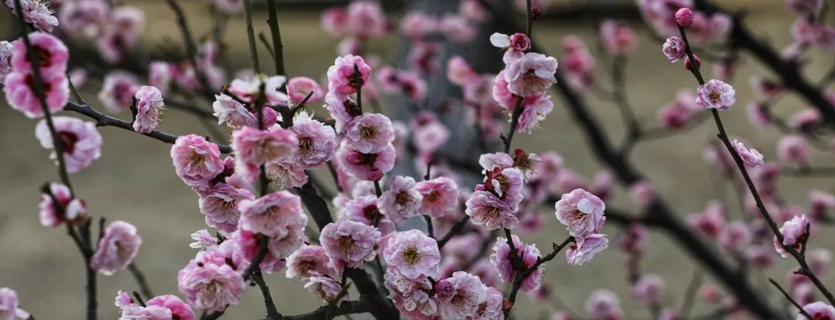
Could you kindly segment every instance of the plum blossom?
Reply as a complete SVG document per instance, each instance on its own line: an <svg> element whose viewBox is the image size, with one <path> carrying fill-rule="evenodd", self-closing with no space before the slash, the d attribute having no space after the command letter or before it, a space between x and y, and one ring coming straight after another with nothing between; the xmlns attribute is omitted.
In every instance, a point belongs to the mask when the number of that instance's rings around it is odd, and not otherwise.
<svg viewBox="0 0 835 320"><path fill-rule="evenodd" d="M710 237L717 237L725 224L725 207L720 201L713 200L708 203L704 212L689 215L686 219L689 224L697 230Z"/></svg>
<svg viewBox="0 0 835 320"><path fill-rule="evenodd" d="M12 108L21 112L26 116L30 118L38 118L44 115L42 106L36 93L34 77L30 72L21 72L13 71L5 76L3 90L9 104ZM63 109L69 100L69 83L64 73L57 73L50 74L41 74L41 84L44 91L46 106L50 113L54 113Z"/></svg>
<svg viewBox="0 0 835 320"><path fill-rule="evenodd" d="M322 275L315 271L310 271L310 276L306 278L306 282L304 287L324 300L328 302L334 302L334 301L342 291L343 287L338 281L327 275Z"/></svg>
<svg viewBox="0 0 835 320"><path fill-rule="evenodd" d="M423 196L419 213L423 215L428 215L435 218L443 218L447 213L456 209L458 205L458 187L454 180L446 177L439 177L434 179L418 182L414 189Z"/></svg>
<svg viewBox="0 0 835 320"><path fill-rule="evenodd" d="M136 227L126 222L117 220L111 223L107 228L90 262L92 269L109 276L117 272L125 269L132 261L137 254L142 242L141 238L137 232Z"/></svg>
<svg viewBox="0 0 835 320"><path fill-rule="evenodd" d="M274 127L268 130L260 130L256 128L249 127L245 127L232 133L232 148L236 151L237 160L246 165L256 167L270 162L293 158L299 143L297 138L294 132L277 127Z"/></svg>
<svg viewBox="0 0 835 320"><path fill-rule="evenodd" d="M504 319L504 297L501 291L492 287L487 287L487 299L479 307L475 315L470 319L479 320L500 320Z"/></svg>
<svg viewBox="0 0 835 320"><path fill-rule="evenodd" d="M530 268L537 262L540 257L540 250L534 245L528 245L523 243L516 235L512 235L512 239L516 252L511 251L511 249L506 238L499 237L496 241L493 247L493 253L489 256L490 264L494 267L498 274L500 280L505 283L511 283L515 280L517 272L513 267L512 260L512 255L519 257L522 264L525 268ZM543 267L539 267L529 274L522 282L520 288L523 291L529 291L536 290L541 286Z"/></svg>
<svg viewBox="0 0 835 320"><path fill-rule="evenodd" d="M416 183L412 177L404 176L396 176L388 183L388 189L380 197L378 205L381 212L395 222L399 222L413 217L418 215L418 211L421 207L423 195L415 189Z"/></svg>
<svg viewBox="0 0 835 320"><path fill-rule="evenodd" d="M633 294L636 298L649 305L660 302L660 300L664 285L663 279L657 275L649 274L641 277L633 284Z"/></svg>
<svg viewBox="0 0 835 320"><path fill-rule="evenodd" d="M807 229L810 225L810 223L805 214L799 216L795 216L790 220L785 222L779 230L783 238L782 245L775 235L774 240L774 246L777 252L784 258L789 257L790 256L784 247L790 247L799 252L801 251L804 244L804 238L809 236Z"/></svg>
<svg viewBox="0 0 835 320"><path fill-rule="evenodd" d="M135 93L136 105L135 104L136 112L134 119L133 126L134 131L146 134L151 132L162 120L164 108L164 103L162 93L155 87L147 86L143 86Z"/></svg>
<svg viewBox="0 0 835 320"><path fill-rule="evenodd" d="M200 193L199 206L201 212L205 217L205 221L208 226L220 229L225 232L234 232L237 228L240 217L240 212L237 206L241 200L254 200L254 197L251 192L245 189L233 187L225 183L219 183L209 189Z"/></svg>
<svg viewBox="0 0 835 320"><path fill-rule="evenodd" d="M150 63L148 80L150 86L155 87L164 95L170 88L172 79L174 78L175 66L164 61L155 61Z"/></svg>
<svg viewBox="0 0 835 320"><path fill-rule="evenodd" d="M513 94L524 97L530 97L539 95L544 93L552 84L556 83L555 73L558 65L557 60L552 57L548 57L542 54L529 52L525 54L520 58L507 65L506 69L503 71L504 79L508 84L508 90Z"/></svg>
<svg viewBox="0 0 835 320"><path fill-rule="evenodd" d="M14 290L7 288L0 288L0 319L5 320L28 319L31 315L29 313L19 307L18 297L16 292Z"/></svg>
<svg viewBox="0 0 835 320"><path fill-rule="evenodd" d="M70 54L65 44L58 38L50 34L41 32L35 32L28 35L33 50L37 59L40 73L43 78L52 78L57 74L64 75L67 69ZM10 60L13 71L21 73L31 73L34 68L30 60L25 42L21 40L12 42L12 50Z"/></svg>
<svg viewBox="0 0 835 320"><path fill-rule="evenodd" d="M374 37L381 36L387 33L387 28L388 22L382 9L378 2L353 2L347 7L346 14L346 27L349 32L358 37Z"/></svg>
<svg viewBox="0 0 835 320"><path fill-rule="evenodd" d="M515 214L514 207L509 205L503 201L492 192L476 190L472 193L465 204L466 208L465 213L470 216L473 224L483 226L489 230L494 230L502 228L513 228L517 225L519 221Z"/></svg>
<svg viewBox="0 0 835 320"><path fill-rule="evenodd" d="M337 160L348 175L361 180L380 181L385 173L392 170L394 166L396 152L393 146L389 144L379 152L375 153L364 153L348 148L344 142L337 151L336 156Z"/></svg>
<svg viewBox="0 0 835 320"><path fill-rule="evenodd" d="M681 38L677 37L668 37L662 46L662 51L669 61L669 62L674 63L685 58L686 56L686 44Z"/></svg>
<svg viewBox="0 0 835 320"><path fill-rule="evenodd" d="M626 228L619 244L620 249L630 254L639 256L643 255L646 248L648 233L646 227L641 224L633 223Z"/></svg>
<svg viewBox="0 0 835 320"><path fill-rule="evenodd" d="M179 298L173 295L164 295L162 296L157 296L147 301L146 304L149 307L161 307L170 310L173 319L184 320L195 320L196 317L191 307L184 302Z"/></svg>
<svg viewBox="0 0 835 320"><path fill-rule="evenodd" d="M344 98L347 95L356 93L358 89L368 82L368 79L371 72L371 68L362 57L349 54L343 57L337 57L333 65L327 70L328 86L328 92ZM355 65L359 73L359 84L356 80L354 75L355 71Z"/></svg>
<svg viewBox="0 0 835 320"><path fill-rule="evenodd" d="M439 265L441 257L436 240L429 237L419 230L410 230L408 231L394 233L389 239L382 254L388 267L389 272L395 272L404 277L409 279L416 280L426 277L438 278Z"/></svg>
<svg viewBox="0 0 835 320"><path fill-rule="evenodd" d="M325 97L325 105L329 112L331 117L335 120L335 128L337 133L342 133L351 123L354 119L362 115L362 111L356 103L348 97L329 92Z"/></svg>
<svg viewBox="0 0 835 320"><path fill-rule="evenodd" d="M204 250L213 249L217 247L218 243L218 239L213 235L209 233L207 229L201 229L191 234L191 239L196 241L189 244L189 247L196 249Z"/></svg>
<svg viewBox="0 0 835 320"><path fill-rule="evenodd" d="M53 14L53 12L49 6L51 2L40 0L21 0L20 3L24 21L33 25L40 31L48 32L52 32L55 27L59 25L59 21ZM6 0L5 3L11 10L16 17L18 15L17 11L16 0Z"/></svg>
<svg viewBox="0 0 835 320"><path fill-rule="evenodd" d="M685 7L678 9L675 14L675 20L678 25L685 28L689 27L693 24L694 16L693 11Z"/></svg>
<svg viewBox="0 0 835 320"><path fill-rule="evenodd" d="M626 55L633 51L638 46L638 39L635 33L625 22L612 20L604 20L600 26L600 37L603 48L609 53L613 55Z"/></svg>
<svg viewBox="0 0 835 320"><path fill-rule="evenodd" d="M302 228L307 225L308 220L307 216L303 213L301 205L301 200L298 196L287 191L276 191L254 200L245 199L238 201L238 209L241 213L241 226L253 232L263 234L271 237L284 238L291 230Z"/></svg>
<svg viewBox="0 0 835 320"><path fill-rule="evenodd" d="M237 79L233 80L228 89L230 93L253 106L257 106L257 102L260 98L263 85L263 96L264 109L268 109L266 105L288 105L288 97L283 91L279 90L287 82L287 78L283 76L278 76L266 77L262 75L255 75L245 79Z"/></svg>
<svg viewBox="0 0 835 320"><path fill-rule="evenodd" d="M98 95L99 99L108 110L115 113L121 112L129 109L133 102L133 99L140 86L135 76L125 71L114 71L106 74L101 90Z"/></svg>
<svg viewBox="0 0 835 320"><path fill-rule="evenodd" d="M796 135L789 135L779 139L777 146L777 154L779 159L788 163L799 165L804 165L808 163L809 153L809 148L808 144L802 136Z"/></svg>
<svg viewBox="0 0 835 320"><path fill-rule="evenodd" d="M296 103L300 103L310 93L310 97L305 103L312 103L320 101L324 96L325 93L316 81L310 78L304 77L295 77L290 79L287 85L287 91L291 102Z"/></svg>
<svg viewBox="0 0 835 320"><path fill-rule="evenodd" d="M342 220L327 225L321 230L320 239L320 243L331 260L332 264L337 271L341 271L344 268L362 268L363 262L372 260L376 255L377 242L380 238L381 234L377 229L371 226L356 222L347 220Z"/></svg>
<svg viewBox="0 0 835 320"><path fill-rule="evenodd" d="M394 131L390 119L382 114L370 113L365 113L353 120L345 132L346 142L346 146L352 149L365 154L374 153L378 153L387 148L394 139Z"/></svg>
<svg viewBox="0 0 835 320"><path fill-rule="evenodd" d="M755 167L763 164L763 156L760 152L755 149L751 148L751 149L745 147L745 145L740 141L735 139L732 141L732 145L735 151L743 161L748 167Z"/></svg>
<svg viewBox="0 0 835 320"><path fill-rule="evenodd" d="M334 129L314 119L303 111L294 116L293 125L290 129L295 132L298 143L298 149L296 152L296 162L302 167L306 169L316 167L328 161L333 157L336 147L336 135Z"/></svg>
<svg viewBox="0 0 835 320"><path fill-rule="evenodd" d="M633 202L641 207L645 207L649 205L654 201L657 196L653 187L650 182L645 180L641 180L630 185L629 190L631 198Z"/></svg>
<svg viewBox="0 0 835 320"><path fill-rule="evenodd" d="M299 277L304 278L308 278L315 272L320 275L333 276L338 273L332 269L330 260L323 247L316 245L306 245L293 252L287 259L287 265L286 278L293 278Z"/></svg>
<svg viewBox="0 0 835 320"><path fill-rule="evenodd" d="M277 236L265 240L262 235L252 232L241 225L238 231L232 235L232 239L228 240L234 244L234 248L233 259L241 269L246 269L257 256L261 245L260 241L267 240L267 253L262 261L258 266L260 270L266 273L271 273L276 272L285 267L287 261L283 260L288 256L276 251L276 239L282 239ZM288 231L284 238L295 239L298 233L288 229ZM296 248L300 247L301 243L298 241Z"/></svg>
<svg viewBox="0 0 835 320"><path fill-rule="evenodd" d="M567 263L574 265L582 265L592 259L594 255L604 250L608 247L608 240L605 234L592 234L586 236L583 238L575 238L575 242L569 246L566 253Z"/></svg>
<svg viewBox="0 0 835 320"><path fill-rule="evenodd" d="M79 119L71 117L57 116L52 119L54 124L55 130L62 145L63 156L67 171L71 173L77 172L87 167L95 160L101 156L101 152L102 138L96 129L96 125L92 122L84 122ZM45 149L55 149L52 136L45 120L41 120L36 127L35 135ZM50 159L57 159L55 151L50 154Z"/></svg>
<svg viewBox="0 0 835 320"><path fill-rule="evenodd" d="M713 79L698 88L698 93L696 103L701 106L708 109L727 110L736 103L734 88L728 84L720 80Z"/></svg>
<svg viewBox="0 0 835 320"><path fill-rule="evenodd" d="M258 127L258 117L257 113L249 110L240 102L225 94L215 95L215 101L212 105L214 111L213 115L218 118L218 124L223 124L234 129L239 129L246 126L251 127ZM262 112L263 124L265 128L273 127L277 120L277 112L270 108L264 108Z"/></svg>
<svg viewBox="0 0 835 320"><path fill-rule="evenodd" d="M621 308L618 296L613 292L607 289L599 289L594 291L584 304L586 312L590 315L591 319L596 320L619 320L623 318L624 314Z"/></svg>
<svg viewBox="0 0 835 320"><path fill-rule="evenodd" d="M217 256L218 252L205 251L199 253L195 259L191 260L187 266L179 271L177 279L179 290L190 304L197 309L211 311L223 311L228 305L237 305L246 287L240 271L236 271L235 267L227 263L225 257Z"/></svg>
<svg viewBox="0 0 835 320"><path fill-rule="evenodd" d="M213 179L224 170L224 165L220 158L220 153L217 145L209 142L204 138L193 134L179 136L171 150L171 155L177 175L188 185L197 189L206 189L210 187L209 181Z"/></svg>
<svg viewBox="0 0 835 320"><path fill-rule="evenodd" d="M451 293L449 296L441 298L441 303L440 308L442 317L450 319L463 319L475 316L480 306L487 300L488 296L487 287L482 283L478 277L463 271L456 271L450 278L446 279L449 283L449 290Z"/></svg>
<svg viewBox="0 0 835 320"><path fill-rule="evenodd" d="M803 310L808 314L812 316L816 320L823 320L828 318L831 319L835 318L835 309L834 307L823 302L818 301L813 303L807 304L803 306ZM805 315L799 313L796 320L808 319Z"/></svg>
<svg viewBox="0 0 835 320"><path fill-rule="evenodd" d="M378 199L374 193L373 186L368 195L354 195L354 199L352 199L343 205L344 210L340 210L341 219L349 220L362 223L368 225L373 226L375 221L377 222L377 227L383 236L387 235L395 231L395 226L393 221L387 216L380 213L378 203Z"/></svg>
<svg viewBox="0 0 835 320"><path fill-rule="evenodd" d="M501 49L506 50L503 59L504 64L508 64L522 57L527 51L531 49L531 41L529 37L522 33L516 33L510 36L500 33L493 33L490 37L491 44L496 47Z"/></svg>
<svg viewBox="0 0 835 320"><path fill-rule="evenodd" d="M41 225L49 227L57 227L64 223L76 224L82 221L87 217L86 204L85 200L73 198L69 188L63 184L55 183L51 183L43 186L43 193L39 204Z"/></svg>
<svg viewBox="0 0 835 320"><path fill-rule="evenodd" d="M476 36L477 32L472 23L464 16L457 14L448 14L441 18L438 28L438 31L443 34L446 39L454 43L465 43L470 41Z"/></svg>
<svg viewBox="0 0 835 320"><path fill-rule="evenodd" d="M559 201L555 203L556 211L556 216L559 221L567 227L569 234L577 238L583 238L588 235L595 233L599 233L605 221L604 211L605 209L605 203L596 196L582 189L575 189L568 193L562 195Z"/></svg>

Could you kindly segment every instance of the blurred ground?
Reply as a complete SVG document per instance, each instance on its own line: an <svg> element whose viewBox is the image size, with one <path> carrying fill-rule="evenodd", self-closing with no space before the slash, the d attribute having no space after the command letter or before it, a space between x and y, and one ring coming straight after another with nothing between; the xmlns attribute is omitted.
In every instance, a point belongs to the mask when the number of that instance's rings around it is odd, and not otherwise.
<svg viewBox="0 0 835 320"><path fill-rule="evenodd" d="M38 187L44 182L57 180L56 171L33 135L35 122L4 106L0 110L0 175L4 183L0 188L0 286L17 289L23 305L39 319L82 319L84 305L82 260L62 229L46 229L39 224L37 216ZM87 201L92 215L128 221L138 226L144 242L137 260L157 294L176 293L176 274L195 254L188 246L190 233L205 226L197 205L197 196L174 176L167 145L118 129L102 128L105 143L102 158L82 172L71 176L78 193ZM735 196L712 175L702 160L702 145L714 136L714 128L707 123L689 133L638 146L632 158L649 177L655 187L682 215L702 210L705 201L714 198L726 199L732 217L739 218ZM695 82L681 68L681 64L671 65L661 56L660 45L641 27L642 44L631 60L627 69L629 97L643 123L654 127L656 110L671 100L679 88L694 87ZM544 275L547 282L553 285L557 295L576 311L582 311L582 303L593 289L611 287L620 295L629 319L649 319L649 311L630 298L625 282L623 256L615 250L607 250L586 267L569 267L558 258ZM303 12L281 12L280 19L289 73L320 78L334 59L336 41L318 29L318 14ZM518 135L517 145L533 152L556 150L565 158L568 167L590 178L599 168L579 130L556 98L556 108L534 135ZM644 272L661 274L668 282L663 305L679 308L685 287L697 266L663 234L652 233L650 250L642 265ZM746 60L733 84L737 89L739 106L723 115L732 134L747 139L768 158L773 158L777 132L752 127L746 120L744 106L753 98L746 81L750 75L764 71L752 60ZM792 21L781 0L757 1L737 1L738 6L751 9L747 21L753 30L779 48L789 43L789 27ZM308 294L300 281L287 281L282 273L266 277L282 314L295 314L313 309L321 303ZM171 13L160 1L126 1L147 10L149 42L180 38ZM578 34L592 43L594 23L563 23L552 21L537 26L537 39L553 54L560 54L559 40L567 34ZM117 290L135 290L133 279L126 272L110 277L99 276L100 319L118 318L117 309L111 304ZM783 179L780 186L787 201L805 205L808 189L835 190L831 179ZM227 34L235 66L242 67L248 62L242 17L232 20ZM591 97L590 102L614 141L621 141L622 126L615 106ZM230 310L226 319L255 319L263 317L263 306L257 290L248 290L241 305ZM193 132L205 134L205 129L195 120L172 109L159 129L178 134ZM526 238L544 248L564 238L565 232L552 217L553 207L542 208L547 217L544 231ZM813 50L813 64L806 67L810 79L820 79L833 62L831 54ZM206 30L208 14L198 2L183 2L198 36ZM521 319L535 319L559 304L534 304L522 297L518 310ZM806 104L789 95L778 105L777 113L786 117ZM395 39L375 41L370 51L384 57L394 57ZM813 241L814 246L833 247L835 236L823 231ZM620 188L611 205L635 211ZM100 84L93 82L84 89L86 99L102 109L94 97ZM832 162L832 157L815 152L812 163L824 166ZM760 273L751 278L764 293L772 291ZM789 262L768 275L782 280ZM605 88L609 85L599 63L597 75ZM701 315L710 311L697 305L694 314ZM614 237L618 231L608 227L607 233ZM269 32L263 22L257 28ZM265 16L254 20L264 22Z"/></svg>

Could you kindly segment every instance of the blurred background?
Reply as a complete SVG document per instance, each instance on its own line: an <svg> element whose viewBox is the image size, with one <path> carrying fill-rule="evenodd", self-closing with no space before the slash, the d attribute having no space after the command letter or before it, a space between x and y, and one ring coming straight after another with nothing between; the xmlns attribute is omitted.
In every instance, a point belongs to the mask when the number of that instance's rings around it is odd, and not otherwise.
<svg viewBox="0 0 835 320"><path fill-rule="evenodd" d="M17 290L23 307L40 319L82 319L85 295L82 259L63 229L49 229L40 225L36 211L42 183L57 180L55 168L33 134L36 122L9 108L0 100L0 264L0 286ZM136 262L146 274L155 294L177 293L176 274L195 254L188 234L206 227L197 206L197 196L175 176L169 153L171 146L115 128L100 128L104 141L102 157L88 168L72 176L73 183L92 215L127 221L137 226L144 241ZM657 126L656 111L672 100L680 88L695 88L695 82L680 64L668 64L661 52L661 44L642 23L632 1L556 1L547 16L535 25L535 40L559 59L562 37L576 34L590 44L596 43L598 23L609 14L616 14L639 32L641 45L630 57L626 71L628 97L643 125ZM682 215L703 210L707 199L725 200L732 219L740 218L735 192L708 168L702 158L704 144L715 137L715 127L707 121L688 133L638 145L631 157L661 195ZM582 303L594 289L607 287L619 294L628 319L648 319L651 314L642 304L632 299L625 271L625 256L613 247L582 268L567 266L560 256L546 268L545 282L551 285L555 294L549 302L536 304L522 297L517 310L520 319L536 319L564 308L563 303L582 315ZM288 74L320 79L334 61L338 39L331 37L318 26L322 9L345 2L304 0L281 3L279 15ZM514 145L535 153L554 149L564 157L566 166L591 180L600 168L579 128L572 121L559 98L555 97L555 109L542 124L542 128L530 135L518 134ZM660 274L667 282L662 305L680 307L686 287L698 265L663 233L652 232L649 252L642 264L642 272ZM756 61L745 55L734 82L739 107L722 114L732 135L744 138L771 160L780 132L753 127L746 119L745 105L754 100L747 80L754 74L769 74ZM777 49L790 44L790 28L794 18L782 0L726 0L714 2L730 10L745 10L747 26ZM149 51L181 38L172 12L163 0L128 0L124 3L145 10L147 23L142 43ZM286 280L283 273L266 276L279 310L286 315L310 311L323 303L305 290L301 281ZM119 310L112 304L117 290L136 290L135 283L127 271L109 277L99 276L100 319L117 319ZM835 191L832 178L783 178L779 185L787 202L805 204L809 189ZM230 19L226 36L232 70L249 67L244 21L242 15ZM590 95L588 101L614 143L621 141L624 130L615 105ZM553 217L553 206L540 208L546 217L543 232L522 237L544 249L565 237L565 230ZM210 13L202 0L179 0L188 16L190 26L198 38L211 32ZM158 129L176 134L208 132L194 117L171 109ZM230 309L224 319L262 319L263 306L259 290L247 290L241 305ZM752 272L751 282L778 305L783 305L765 279L770 276L782 280L793 262L785 261L765 274ZM401 38L391 36L372 41L368 52L393 63L402 53ZM831 52L812 50L804 70L809 79L819 80L835 61ZM784 118L807 106L790 93L773 110ZM0 40L15 40L9 11L0 7ZM98 110L104 109L95 98L101 84L100 79L90 79L81 92ZM617 188L610 206L638 212L622 187ZM835 234L823 231L813 241L813 246L831 248L835 243ZM383 0L389 16L397 18L408 1ZM268 33L265 8L255 12L256 29ZM833 157L813 150L812 164L831 165ZM611 87L605 68L597 67L594 75L604 88ZM605 230L613 239L621 231L612 224ZM272 68L265 50L261 52L264 69ZM693 315L700 315L710 311L697 304ZM322 114L326 110L317 105L308 108ZM388 111L395 112L396 104L384 106ZM129 120L130 114L114 115ZM445 148L456 153L456 145ZM323 181L331 181L329 176L321 175Z"/></svg>

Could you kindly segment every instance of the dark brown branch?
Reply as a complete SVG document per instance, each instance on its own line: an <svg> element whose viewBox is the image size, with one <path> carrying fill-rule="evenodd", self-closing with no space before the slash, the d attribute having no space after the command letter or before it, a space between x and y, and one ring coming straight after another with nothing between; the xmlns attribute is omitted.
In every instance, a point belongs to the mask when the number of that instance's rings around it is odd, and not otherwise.
<svg viewBox="0 0 835 320"><path fill-rule="evenodd" d="M532 266L528 267L521 266L523 267L515 272L516 273L508 299L509 303L509 307L504 310L505 314L505 318L509 316L515 303L516 297L523 281L534 272L537 268L541 267L544 263L552 260L570 243L574 241L574 237L568 236L562 243L558 245L554 242L553 247L553 251L549 254L541 258L537 258L537 261ZM515 251L511 246L511 249L516 257ZM509 231L505 233L509 235Z"/></svg>
<svg viewBox="0 0 835 320"><path fill-rule="evenodd" d="M65 106L65 110L73 111L81 114L95 120L98 127L107 126L116 127L150 137L169 144L174 144L179 136L155 130L147 134L137 133L133 128L131 123L129 122L108 116L94 109L90 106L70 102ZM218 145L220 152L225 153L231 153L232 151L231 147L223 145Z"/></svg>
<svg viewBox="0 0 835 320"><path fill-rule="evenodd" d="M275 62L275 71L276 75L286 75L286 71L283 58L283 45L280 32L277 14L277 9L275 0L267 0L268 14L268 23L270 28L274 50L273 55Z"/></svg>
<svg viewBox="0 0 835 320"><path fill-rule="evenodd" d="M781 292L788 301L798 309L800 314L804 315L807 319L811 320L815 319L815 318L808 314L801 305L772 278L768 278L769 282Z"/></svg>
<svg viewBox="0 0 835 320"><path fill-rule="evenodd" d="M177 22L184 41L185 43L187 55L191 62L196 74L204 95L210 100L213 100L213 95L211 87L207 78L203 70L198 63L198 54L197 45L192 36L184 13L177 0L167 0L167 2L176 16Z"/></svg>
<svg viewBox="0 0 835 320"><path fill-rule="evenodd" d="M153 294L147 281L143 273L137 266L135 262L130 263L127 268L134 278L137 283L142 294L147 297L153 297Z"/></svg>

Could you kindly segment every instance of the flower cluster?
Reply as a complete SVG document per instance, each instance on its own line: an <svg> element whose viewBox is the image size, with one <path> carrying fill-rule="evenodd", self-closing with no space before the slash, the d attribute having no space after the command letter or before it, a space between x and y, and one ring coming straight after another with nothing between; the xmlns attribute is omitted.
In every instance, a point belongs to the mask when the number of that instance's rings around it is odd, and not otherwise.
<svg viewBox="0 0 835 320"><path fill-rule="evenodd" d="M45 109L52 113L62 110L69 100L69 83L66 75L69 58L69 51L65 44L56 37L46 33L35 32L27 35L31 44L33 52L28 52L25 44L22 39L12 42L11 52L8 51L8 44L2 45L5 49L0 49L0 77L4 78L4 93L10 106L30 118L43 118ZM38 92L43 92L45 107L41 103ZM34 63L30 61L29 55L38 59ZM37 75L34 74L34 64L38 65ZM11 70L4 73L3 69L9 69L9 64ZM13 2L13 0L7 0L7 4ZM26 1L34 4L36 1ZM35 80L40 79L40 84Z"/></svg>
<svg viewBox="0 0 835 320"><path fill-rule="evenodd" d="M563 194L559 201L555 204L557 220L566 226L569 233L574 238L574 242L565 254L570 264L581 265L591 260L595 255L608 247L608 240L606 235L600 233L606 219L604 215L605 203L595 195L583 189L574 189L569 193Z"/></svg>

